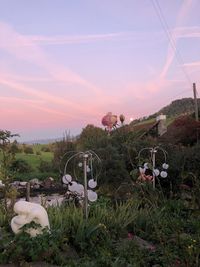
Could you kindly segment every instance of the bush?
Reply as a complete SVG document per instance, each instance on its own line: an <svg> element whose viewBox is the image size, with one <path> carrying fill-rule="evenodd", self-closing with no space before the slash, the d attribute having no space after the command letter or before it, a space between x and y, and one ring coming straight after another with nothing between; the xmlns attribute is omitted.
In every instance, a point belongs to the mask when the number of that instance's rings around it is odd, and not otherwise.
<svg viewBox="0 0 200 267"><path fill-rule="evenodd" d="M10 170L14 172L23 173L28 173L32 171L32 168L29 163L22 159L17 159L13 161L10 167Z"/></svg>
<svg viewBox="0 0 200 267"><path fill-rule="evenodd" d="M24 149L24 153L27 154L34 154L33 148L30 146L25 146Z"/></svg>
<svg viewBox="0 0 200 267"><path fill-rule="evenodd" d="M39 171L44 172L42 173L47 172L52 172L53 170L53 166L51 162L46 162L48 161L41 160L39 167L38 166Z"/></svg>
<svg viewBox="0 0 200 267"><path fill-rule="evenodd" d="M47 146L43 146L41 149L41 151L46 152L50 152L51 151L49 147Z"/></svg>

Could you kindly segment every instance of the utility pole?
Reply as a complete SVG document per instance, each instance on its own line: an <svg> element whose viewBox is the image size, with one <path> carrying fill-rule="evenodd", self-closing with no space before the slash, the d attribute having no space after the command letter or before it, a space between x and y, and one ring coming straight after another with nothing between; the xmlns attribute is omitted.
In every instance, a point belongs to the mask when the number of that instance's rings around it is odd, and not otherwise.
<svg viewBox="0 0 200 267"><path fill-rule="evenodd" d="M194 97L195 111L195 118L198 123L199 120L198 113L198 109L197 96L196 85L197 84L193 83L193 89Z"/></svg>

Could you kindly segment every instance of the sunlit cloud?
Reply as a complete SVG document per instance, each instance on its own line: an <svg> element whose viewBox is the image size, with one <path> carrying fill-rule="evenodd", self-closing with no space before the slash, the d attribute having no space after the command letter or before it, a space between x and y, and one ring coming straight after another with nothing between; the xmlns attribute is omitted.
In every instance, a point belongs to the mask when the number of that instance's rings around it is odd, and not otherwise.
<svg viewBox="0 0 200 267"><path fill-rule="evenodd" d="M176 35L176 31L170 36L172 36L171 41L171 43L169 43L167 55L166 61L161 72L160 77L161 79L165 78L177 52L177 51L178 35ZM175 28L179 27L185 19L190 11L193 3L193 0L185 0L183 3L177 16ZM183 35L183 32L182 33Z"/></svg>
<svg viewBox="0 0 200 267"><path fill-rule="evenodd" d="M9 103L13 104L13 103L15 104L16 103L28 105L31 104L44 104L44 101L40 100L35 100L24 98L14 97L10 97L12 96L6 97L0 96L0 100L2 104L6 104Z"/></svg>
<svg viewBox="0 0 200 267"><path fill-rule="evenodd" d="M87 88L97 94L101 94L101 90L95 85L81 77L80 75L68 69L60 64L55 63L53 59L48 56L42 49L29 38L16 32L12 27L4 23L0 22L0 38L1 42L0 44L0 48L8 52L20 60L24 60L31 63L41 67L47 71L55 80L65 82L68 84L73 83L78 84ZM28 43L32 45L29 46L25 45ZM14 44L16 45L9 45Z"/></svg>

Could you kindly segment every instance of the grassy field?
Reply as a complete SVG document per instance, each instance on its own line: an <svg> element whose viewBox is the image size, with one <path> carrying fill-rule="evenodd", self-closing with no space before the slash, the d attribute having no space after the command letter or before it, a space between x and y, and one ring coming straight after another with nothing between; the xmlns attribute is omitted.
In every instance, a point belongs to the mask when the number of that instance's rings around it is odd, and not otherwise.
<svg viewBox="0 0 200 267"><path fill-rule="evenodd" d="M18 173L14 174L14 179L17 180L29 180L35 178L39 178L37 179L43 180L48 177L54 177L56 180L58 177L58 172L41 172L39 169L39 168L41 161L45 161L46 162L51 163L51 162L53 158L53 153L51 152L45 152L41 151L42 145L36 145L32 146L34 153L34 154L27 154L23 152L19 153L16 153L15 158L16 160L21 159L25 161L30 165L31 169L31 171L27 173ZM0 153L0 161L2 158L2 153ZM37 155L36 153L40 152Z"/></svg>
<svg viewBox="0 0 200 267"><path fill-rule="evenodd" d="M41 152L40 151L41 155L32 154L18 153L16 155L16 159L22 159L28 162L32 168L32 169L36 171L40 164L41 160L49 162L51 162L53 158L53 153L51 152Z"/></svg>

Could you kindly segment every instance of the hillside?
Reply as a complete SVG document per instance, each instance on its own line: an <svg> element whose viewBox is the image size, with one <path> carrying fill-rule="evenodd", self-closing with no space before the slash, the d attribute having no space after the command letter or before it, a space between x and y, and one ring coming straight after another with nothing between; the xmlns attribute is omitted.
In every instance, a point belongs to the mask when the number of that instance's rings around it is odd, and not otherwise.
<svg viewBox="0 0 200 267"><path fill-rule="evenodd" d="M149 118L156 117L157 115L162 113L163 114L167 115L167 117L177 117L181 115L183 115L190 114L194 112L194 99L192 98L185 98L181 99L175 100L168 105L159 110L158 112L150 116L149 117ZM200 97L198 100L198 105L200 111Z"/></svg>
<svg viewBox="0 0 200 267"><path fill-rule="evenodd" d="M151 115L141 120L136 120L132 122L129 126L129 131L134 131L137 138L141 138L145 135L149 135L153 137L159 136L158 128L158 124L156 121L156 117L161 114L165 114L167 117L165 127L167 127L167 131L159 141L176 144L180 143L185 144L194 144L198 139L200 128L200 123L195 121L194 114L194 100L191 98L184 98L182 99L176 100L167 106L162 108L158 112ZM198 105L200 111L200 99L198 99Z"/></svg>

